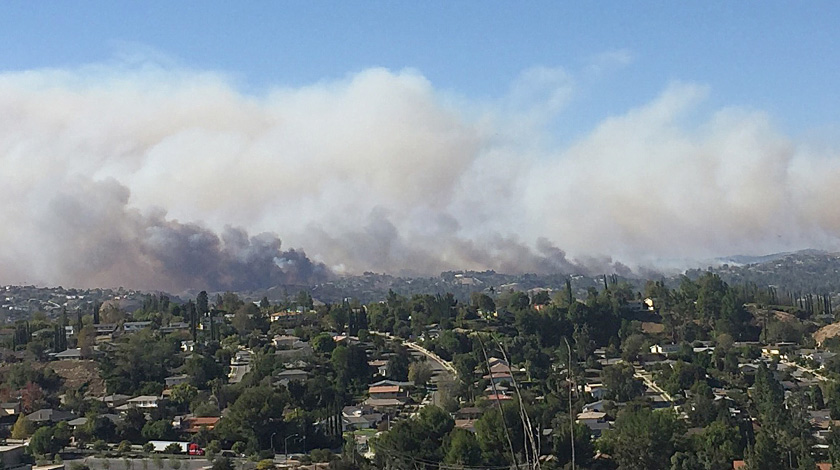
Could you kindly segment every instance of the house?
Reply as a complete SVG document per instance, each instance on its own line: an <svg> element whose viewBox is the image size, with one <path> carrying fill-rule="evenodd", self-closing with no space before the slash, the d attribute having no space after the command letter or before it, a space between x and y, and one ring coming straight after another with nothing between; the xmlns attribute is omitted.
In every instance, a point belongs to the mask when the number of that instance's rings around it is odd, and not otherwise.
<svg viewBox="0 0 840 470"><path fill-rule="evenodd" d="M67 422L70 427L74 429L78 427L83 426L87 423L88 418L84 417L79 417L81 418L76 418ZM125 420L120 415L111 413L107 413L99 415L108 419L116 425L121 423Z"/></svg>
<svg viewBox="0 0 840 470"><path fill-rule="evenodd" d="M576 421L585 425L591 430L593 437L599 437L603 431L609 429L610 425L606 413L595 411L585 411L578 414Z"/></svg>
<svg viewBox="0 0 840 470"><path fill-rule="evenodd" d="M491 383L486 387L484 391L485 395L500 394L507 395L510 390L508 387L502 384L495 385Z"/></svg>
<svg viewBox="0 0 840 470"><path fill-rule="evenodd" d="M790 342L779 342L779 343L763 346L761 352L762 356L770 358L783 355L789 349L797 344Z"/></svg>
<svg viewBox="0 0 840 470"><path fill-rule="evenodd" d="M0 404L0 416L15 416L19 414L21 407L18 402L5 402Z"/></svg>
<svg viewBox="0 0 840 470"><path fill-rule="evenodd" d="M118 325L113 323L106 324L95 324L94 326L96 330L96 336L103 336L112 337L116 331Z"/></svg>
<svg viewBox="0 0 840 470"><path fill-rule="evenodd" d="M35 424L48 424L57 423L63 421L69 421L77 417L72 413L48 408L44 409L38 410L26 416L26 419Z"/></svg>
<svg viewBox="0 0 840 470"><path fill-rule="evenodd" d="M250 364L252 356L252 352L249 350L238 350L235 354L231 361L231 365L241 365Z"/></svg>
<svg viewBox="0 0 840 470"><path fill-rule="evenodd" d="M475 433L475 423L478 421L474 419L455 419L455 428L459 428Z"/></svg>
<svg viewBox="0 0 840 470"><path fill-rule="evenodd" d="M497 384L506 383L512 383L512 377L510 373L491 373L481 377L484 379L489 380L493 383Z"/></svg>
<svg viewBox="0 0 840 470"><path fill-rule="evenodd" d="M178 416L173 420L172 427L183 432L194 434L199 432L204 429L209 430L213 430L218 423L220 419L219 417L206 417L184 416Z"/></svg>
<svg viewBox="0 0 840 470"><path fill-rule="evenodd" d="M375 411L371 406L347 406L342 409L342 418L343 428L345 431L350 430L375 429L378 424L383 419L384 415Z"/></svg>
<svg viewBox="0 0 840 470"><path fill-rule="evenodd" d="M584 385L584 392L591 394L594 399L599 400L603 399L608 395L609 391L602 383L588 383Z"/></svg>
<svg viewBox="0 0 840 470"><path fill-rule="evenodd" d="M605 409L614 406L613 402L609 400L599 400L594 402L586 404L582 408L582 412L605 412Z"/></svg>
<svg viewBox="0 0 840 470"><path fill-rule="evenodd" d="M455 412L455 419L479 419L483 415L484 411L482 408L476 407L463 407Z"/></svg>
<svg viewBox="0 0 840 470"><path fill-rule="evenodd" d="M817 363L820 369L825 368L826 363L831 359L837 356L837 353L831 352L825 351L827 352L815 352L802 356Z"/></svg>
<svg viewBox="0 0 840 470"><path fill-rule="evenodd" d="M277 335L273 338L272 342L275 348L284 349L292 349L296 343L300 341L299 337L292 335Z"/></svg>
<svg viewBox="0 0 840 470"><path fill-rule="evenodd" d="M402 389L402 387L395 385L381 385L379 386L370 386L368 392L369 396L374 399L404 399L407 395Z"/></svg>
<svg viewBox="0 0 840 470"><path fill-rule="evenodd" d="M164 379L167 388L173 387L177 385L189 382L190 376L185 374L180 374L182 375L177 375L168 377Z"/></svg>
<svg viewBox="0 0 840 470"><path fill-rule="evenodd" d="M284 311L271 313L269 317L270 321L273 322L284 320L293 320L301 317L303 313L303 309L298 310L286 310Z"/></svg>
<svg viewBox="0 0 840 470"><path fill-rule="evenodd" d="M646 312L651 310L645 302L644 300L629 300L624 308L631 312Z"/></svg>
<svg viewBox="0 0 840 470"><path fill-rule="evenodd" d="M28 470L32 468L32 465L23 463L26 448L26 444L17 444L13 445L0 445L0 463L5 470Z"/></svg>
<svg viewBox="0 0 840 470"><path fill-rule="evenodd" d="M292 360L310 356L313 354L313 350L308 342L301 341L297 341L291 345L291 349L277 349L275 352L276 355L282 357L287 362Z"/></svg>
<svg viewBox="0 0 840 470"><path fill-rule="evenodd" d="M77 360L82 358L81 348L70 348L53 355L54 360L73 359Z"/></svg>
<svg viewBox="0 0 840 470"><path fill-rule="evenodd" d="M657 344L650 347L650 352L653 354L660 354L665 355L678 353L680 349L680 345L671 343L672 344Z"/></svg>
<svg viewBox="0 0 840 470"><path fill-rule="evenodd" d="M498 394L493 394L486 396L487 400L491 402L498 402L511 400L513 399L512 397L508 395Z"/></svg>
<svg viewBox="0 0 840 470"><path fill-rule="evenodd" d="M387 366L388 360L378 359L380 360L373 360L368 362L369 366L377 370L377 375L381 376L385 376L387 372Z"/></svg>
<svg viewBox="0 0 840 470"><path fill-rule="evenodd" d="M490 366L490 373L495 374L506 374L510 375L512 373L511 369L509 365L503 362L496 362Z"/></svg>
<svg viewBox="0 0 840 470"><path fill-rule="evenodd" d="M389 385L394 386L398 386L404 388L412 386L414 384L411 382L406 382L394 381L389 379L385 379L374 383L370 384L371 387Z"/></svg>
<svg viewBox="0 0 840 470"><path fill-rule="evenodd" d="M835 421L831 419L830 411L826 409L824 410L816 410L808 411L809 416L809 420L812 426L817 429L827 430L836 425Z"/></svg>
<svg viewBox="0 0 840 470"><path fill-rule="evenodd" d="M498 364L502 364L508 366L509 366L509 364L506 360L493 356L487 359L488 368L489 367L493 368L492 367Z"/></svg>
<svg viewBox="0 0 840 470"><path fill-rule="evenodd" d="M401 408L405 404L404 400L389 398L381 399L372 397L365 400L364 404L367 405L380 412L388 413L395 412Z"/></svg>
<svg viewBox="0 0 840 470"><path fill-rule="evenodd" d="M181 350L185 352L194 352L195 350L195 342L191 340L185 340L181 341Z"/></svg>
<svg viewBox="0 0 840 470"><path fill-rule="evenodd" d="M185 322L173 322L168 325L160 327L160 332L163 334L169 334L178 331L183 331L189 329L189 324Z"/></svg>
<svg viewBox="0 0 840 470"><path fill-rule="evenodd" d="M305 371L297 369L288 369L276 374L279 383L285 386L294 381L298 381L303 382L307 380L309 376L309 373Z"/></svg>
<svg viewBox="0 0 840 470"><path fill-rule="evenodd" d="M353 344L357 344L358 342L357 340L345 334L333 335L333 339L336 344L349 345Z"/></svg>
<svg viewBox="0 0 840 470"><path fill-rule="evenodd" d="M214 317L204 317L200 319L197 329L202 331L206 330L210 330L211 320L214 325L220 325L225 323L225 318L221 316L216 316Z"/></svg>
<svg viewBox="0 0 840 470"><path fill-rule="evenodd" d="M133 333L151 327L152 323L151 321L137 321L135 322L125 322L123 325L123 331L126 333Z"/></svg>
<svg viewBox="0 0 840 470"><path fill-rule="evenodd" d="M476 407L464 407L455 412L455 427L462 428L475 433L475 422L483 415L483 409Z"/></svg>
<svg viewBox="0 0 840 470"><path fill-rule="evenodd" d="M113 394L100 398L99 400L106 404L109 408L114 408L119 407L126 404L131 397L127 395L117 394Z"/></svg>
<svg viewBox="0 0 840 470"><path fill-rule="evenodd" d="M160 402L160 398L156 396L138 396L128 400L124 406L131 408L157 408Z"/></svg>

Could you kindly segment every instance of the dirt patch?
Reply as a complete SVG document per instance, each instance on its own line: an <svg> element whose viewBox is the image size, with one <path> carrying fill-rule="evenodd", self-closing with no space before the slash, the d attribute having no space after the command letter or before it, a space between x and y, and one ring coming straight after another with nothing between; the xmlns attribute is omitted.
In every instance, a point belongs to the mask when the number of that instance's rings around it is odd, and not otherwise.
<svg viewBox="0 0 840 470"><path fill-rule="evenodd" d="M75 390L87 384L87 395L97 397L104 396L106 393L105 381L100 376L98 366L96 362L91 360L60 360L49 363L49 366L60 376L64 379L64 385L67 390Z"/></svg>
<svg viewBox="0 0 840 470"><path fill-rule="evenodd" d="M840 322L827 325L814 332L813 336L817 343L821 344L827 339L835 336L840 335Z"/></svg>
<svg viewBox="0 0 840 470"><path fill-rule="evenodd" d="M655 322L642 322L641 327L642 331L647 334L659 334L664 332L665 328L664 324Z"/></svg>

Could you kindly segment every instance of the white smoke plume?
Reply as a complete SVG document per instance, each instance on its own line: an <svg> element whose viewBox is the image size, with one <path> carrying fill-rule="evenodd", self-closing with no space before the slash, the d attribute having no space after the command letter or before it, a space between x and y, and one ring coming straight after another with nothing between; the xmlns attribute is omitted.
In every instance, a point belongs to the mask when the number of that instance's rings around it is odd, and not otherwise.
<svg viewBox="0 0 840 470"><path fill-rule="evenodd" d="M837 149L817 150L776 130L770 117L756 110L726 109L696 117L707 90L692 84L674 84L651 102L605 120L570 145L553 147L549 123L575 92L574 78L561 70L540 68L525 72L507 96L491 103L479 103L436 90L419 72L373 69L301 88L276 88L258 95L244 93L225 75L170 66L110 64L71 70L41 70L0 73L0 283L37 282L49 284L127 286L150 289L241 288L320 281L333 273L389 272L396 274L433 274L452 269L493 269L505 272L612 272L736 253L755 254L802 247L835 248L840 234L840 193L832 189L840 170Z"/></svg>

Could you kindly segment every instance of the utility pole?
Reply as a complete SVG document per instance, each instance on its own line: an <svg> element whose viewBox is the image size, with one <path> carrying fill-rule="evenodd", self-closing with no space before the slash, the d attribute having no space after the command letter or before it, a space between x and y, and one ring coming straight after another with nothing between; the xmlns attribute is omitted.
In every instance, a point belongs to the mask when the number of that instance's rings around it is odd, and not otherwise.
<svg viewBox="0 0 840 470"><path fill-rule="evenodd" d="M570 430L571 465L571 470L575 470L575 449L574 432L575 420L573 416L572 397L572 352L568 340L564 335L564 339L568 352L568 357L567 378L569 382L569 408Z"/></svg>

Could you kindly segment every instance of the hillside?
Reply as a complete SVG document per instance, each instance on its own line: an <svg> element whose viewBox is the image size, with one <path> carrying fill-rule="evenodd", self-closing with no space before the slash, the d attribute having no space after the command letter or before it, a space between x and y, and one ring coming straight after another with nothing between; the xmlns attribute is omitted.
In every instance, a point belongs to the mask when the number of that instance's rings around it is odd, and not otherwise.
<svg viewBox="0 0 840 470"><path fill-rule="evenodd" d="M805 250L800 252L760 257L761 261L748 264L724 264L710 269L717 274L725 281L731 284L743 284L750 283L761 287L774 286L780 291L804 292L809 293L840 293L840 253L831 253L813 250ZM707 270L693 269L686 271L686 275L691 278L697 278Z"/></svg>

